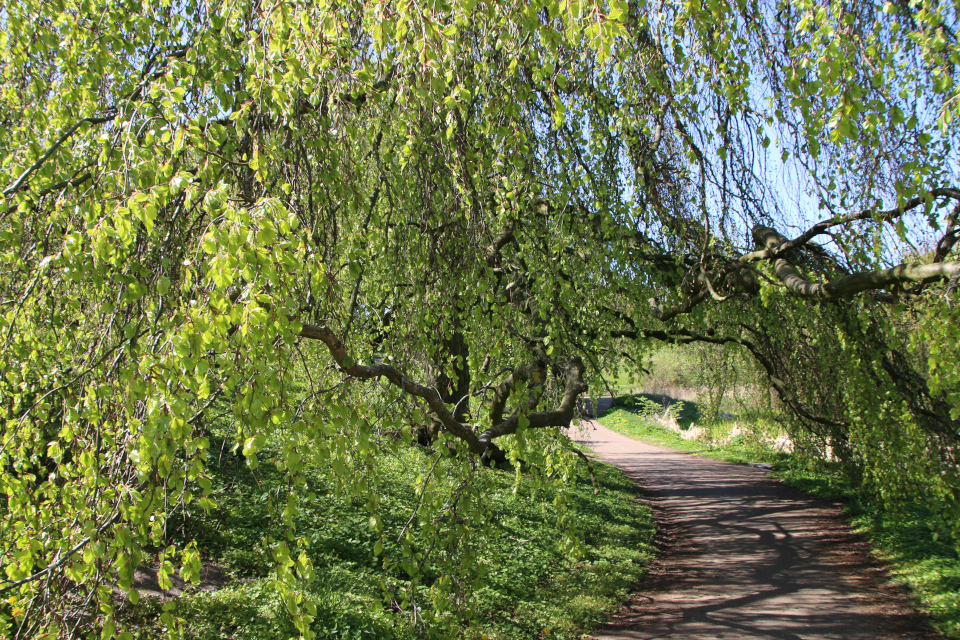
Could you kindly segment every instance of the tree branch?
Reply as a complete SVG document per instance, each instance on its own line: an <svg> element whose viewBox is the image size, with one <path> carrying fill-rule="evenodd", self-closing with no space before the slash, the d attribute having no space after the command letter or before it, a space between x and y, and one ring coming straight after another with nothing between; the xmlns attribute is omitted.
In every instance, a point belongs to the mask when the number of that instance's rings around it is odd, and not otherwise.
<svg viewBox="0 0 960 640"><path fill-rule="evenodd" d="M573 418L577 398L588 389L582 378L585 372L585 367L581 358L574 356L567 361L566 374L567 382L564 394L559 405L556 410L530 413L525 415L528 422L527 428L536 429L556 426L561 427L569 425ZM509 418L486 430L479 436L479 440L484 443L491 443L493 439L516 432L520 424L520 413L515 413Z"/></svg>
<svg viewBox="0 0 960 640"><path fill-rule="evenodd" d="M688 298L686 302L675 307L664 310L660 307L655 298L649 298L649 303L652 315L659 320L663 322L667 322L677 316L688 313L707 298L708 294L704 291L701 291Z"/></svg>
<svg viewBox="0 0 960 640"><path fill-rule="evenodd" d="M503 410L510 395L518 382L532 380L534 386L542 386L546 379L546 369L545 364L539 361L534 363L523 365L510 374L496 389L492 401L490 418L492 426L503 422Z"/></svg>
<svg viewBox="0 0 960 640"><path fill-rule="evenodd" d="M31 166L24 170L18 178L2 192L4 197L8 198L14 195L24 187L29 177L47 161L59 148L68 139L85 124L89 124L93 125L100 124L113 120L117 114L115 109L104 116L98 117L89 117L81 119L59 137Z"/></svg>
<svg viewBox="0 0 960 640"><path fill-rule="evenodd" d="M801 296L823 300L834 300L848 297L866 290L880 289L886 286L905 282L926 283L944 279L950 279L960 272L960 262L945 262L930 264L902 264L885 270L855 273L824 283L813 282L805 279L793 265L783 258L775 258L774 263L774 270L782 282L793 292ZM782 242L783 237L773 229L758 225L753 229L753 234L758 243L779 255L782 247L789 245L789 242Z"/></svg>
<svg viewBox="0 0 960 640"><path fill-rule="evenodd" d="M85 124L97 125L112 121L119 115L120 109L115 105L108 108L103 116L93 116L80 119L57 139L32 165L22 172L18 178L2 192L3 197L10 198L22 189L31 175L37 170L71 137ZM168 53L166 59L160 69L151 74L147 74L145 69L143 76L135 88L123 97L118 103L135 99L141 95L140 93L147 82L161 77L165 71L167 61L182 58L186 55L190 46L185 46ZM156 58L156 55L149 61L147 66L152 65Z"/></svg>
<svg viewBox="0 0 960 640"><path fill-rule="evenodd" d="M303 324L299 336L324 342L340 369L352 377L362 379L385 378L392 384L406 393L424 399L429 407L436 415L446 430L466 442L474 454L481 455L486 451L486 443L482 443L470 426L458 422L446 406L436 389L421 385L405 377L393 367L384 363L379 363L368 366L357 364L349 358L344 344L329 327Z"/></svg>
<svg viewBox="0 0 960 640"><path fill-rule="evenodd" d="M922 197L917 197L908 201L901 206L890 210L878 212L872 209L868 209L828 219L816 224L800 236L793 240L783 239L781 243L775 246L765 245L763 249L746 254L740 257L739 261L743 263L775 258L789 251L800 247L816 236L825 233L828 229L857 221L871 218L878 221L887 221L900 217L905 213L927 202L928 198ZM947 197L960 201L960 190L952 188L934 188L929 193L930 197ZM756 236L756 226L753 232Z"/></svg>

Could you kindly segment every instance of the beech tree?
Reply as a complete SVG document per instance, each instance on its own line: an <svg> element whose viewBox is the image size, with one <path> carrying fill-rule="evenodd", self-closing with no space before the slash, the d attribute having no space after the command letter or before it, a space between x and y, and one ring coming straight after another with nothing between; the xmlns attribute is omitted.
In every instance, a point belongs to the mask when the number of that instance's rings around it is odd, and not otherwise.
<svg viewBox="0 0 960 640"><path fill-rule="evenodd" d="M642 367L644 352L658 342L727 344L751 356L788 411L788 426L819 455L837 455L852 475L896 506L923 497L956 535L960 521L957 462L960 410L957 238L960 203L953 119L958 113L957 3L920 0L858 3L799 0L436 2L351 0L164 2L19 0L2 12L0 261L2 566L3 627L19 637L72 637L93 628L115 635L113 586L136 598L132 571L157 548L162 583L176 565L187 580L200 572L196 547L169 547L163 524L176 509L214 507L204 463L210 444L204 421L213 409L233 415L237 445L252 467L269 440L292 485L324 466L377 517L376 460L382 448L413 440L449 453L440 463L462 483L460 493L423 508L456 513L457 536L436 533L439 545L468 545L471 528L482 522L484 477L523 466L560 487L578 460L565 433L585 392L604 393L603 371L631 362ZM296 595L312 564L292 537L275 547L277 584L306 637L311 613ZM426 588L434 602L464 596L440 579ZM577 548L575 517L560 499L556 516L570 524L566 546ZM413 548L400 562L417 574ZM308 394L291 392L294 380L307 381ZM466 555L449 571L471 571Z"/></svg>

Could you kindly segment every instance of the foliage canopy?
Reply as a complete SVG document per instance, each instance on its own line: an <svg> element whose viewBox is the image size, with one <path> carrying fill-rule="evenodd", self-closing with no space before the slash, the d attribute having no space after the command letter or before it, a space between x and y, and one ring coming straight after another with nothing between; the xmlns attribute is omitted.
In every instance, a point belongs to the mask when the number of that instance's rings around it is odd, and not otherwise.
<svg viewBox="0 0 960 640"><path fill-rule="evenodd" d="M322 467L369 509L377 530L377 457L412 438L448 453L427 474L416 519L434 538L446 577L427 585L432 629L455 629L469 600L470 536L484 521L484 490L491 466L525 468L561 487L577 460L564 433L589 382L601 390L600 372L660 341L726 344L750 354L816 452L840 456L852 473L893 505L915 500L917 486L955 536L960 522L957 453L960 411L956 141L958 3L921 0L852 3L797 0L442 2L19 0L0 14L0 180L0 255L2 563L3 624L19 633L69 636L95 624L114 634L112 585L131 593L134 568L149 554L189 579L200 571L197 549L169 547L164 523L175 513L214 506L203 464L211 445L204 424L215 410L235 418L237 446L252 467L267 448L294 486ZM310 611L298 599L297 584L314 573L291 525L286 540L275 541L276 585L307 636ZM568 524L564 547L577 551L576 520L560 490L555 517ZM430 552L410 544L398 565L417 576ZM448 492L426 480L442 472Z"/></svg>

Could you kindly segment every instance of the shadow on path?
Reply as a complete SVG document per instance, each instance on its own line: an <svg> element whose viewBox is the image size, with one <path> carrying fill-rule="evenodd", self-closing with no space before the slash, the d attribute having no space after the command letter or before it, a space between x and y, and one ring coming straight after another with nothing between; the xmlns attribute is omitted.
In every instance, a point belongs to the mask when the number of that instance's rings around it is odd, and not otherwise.
<svg viewBox="0 0 960 640"><path fill-rule="evenodd" d="M661 553L645 583L616 617L592 636L599 640L613 638L691 640L721 639L848 640L891 638L929 639L938 637L887 582L882 568L872 561L865 543L849 530L835 505L811 499L769 477L767 471L715 461L642 443L586 420L574 433L576 439L596 451L604 460L621 468L640 486L646 500L654 509L660 529L658 540ZM601 412L610 406L609 397L599 401Z"/></svg>

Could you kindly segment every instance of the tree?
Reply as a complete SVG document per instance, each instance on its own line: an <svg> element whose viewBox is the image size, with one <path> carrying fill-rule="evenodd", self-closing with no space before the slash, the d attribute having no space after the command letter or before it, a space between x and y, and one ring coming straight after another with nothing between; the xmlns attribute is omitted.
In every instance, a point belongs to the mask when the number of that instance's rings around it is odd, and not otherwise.
<svg viewBox="0 0 960 640"><path fill-rule="evenodd" d="M690 2L398 3L352 2L23 2L0 14L2 28L2 262L3 576L0 593L14 599L4 620L16 633L69 635L93 622L75 612L100 606L106 637L115 632L109 583L128 591L145 549L165 549L163 522L178 505L213 506L203 464L209 445L203 419L214 406L234 412L238 445L252 466L268 440L282 443L279 461L294 484L311 465L328 463L376 515L376 496L365 480L385 434L397 433L454 453L443 460L478 496L468 507L453 499L444 506L482 518L482 476L521 462L543 474L576 460L562 431L577 414L577 401L608 367L658 341L735 344L755 358L799 427L834 447L857 474L903 502L919 482L934 482L931 505L958 531L957 237L956 134L957 6L929 3ZM286 543L278 543L278 586L293 595L299 578ZM176 550L188 578L199 566L195 548ZM290 391L298 374L312 385L306 396ZM827 216L799 233L797 222Z"/></svg>

